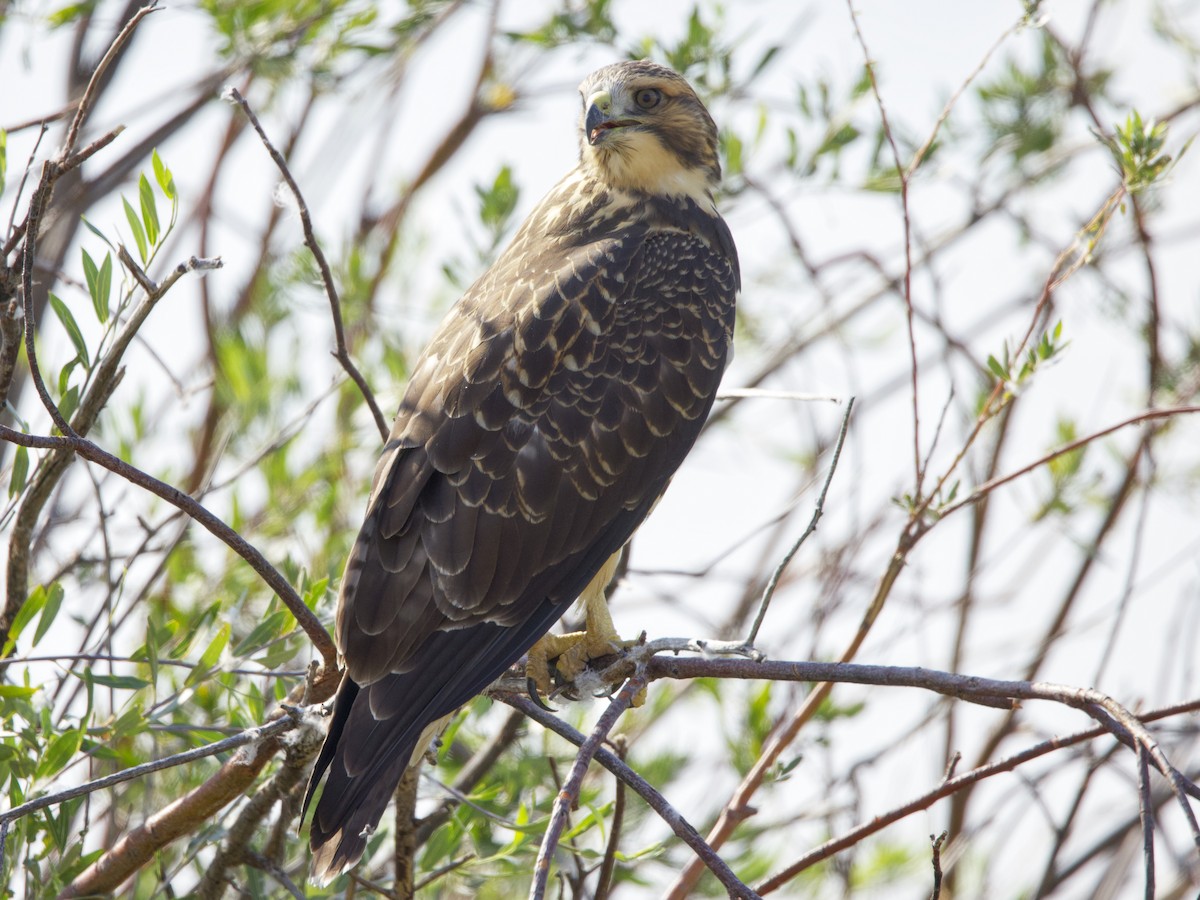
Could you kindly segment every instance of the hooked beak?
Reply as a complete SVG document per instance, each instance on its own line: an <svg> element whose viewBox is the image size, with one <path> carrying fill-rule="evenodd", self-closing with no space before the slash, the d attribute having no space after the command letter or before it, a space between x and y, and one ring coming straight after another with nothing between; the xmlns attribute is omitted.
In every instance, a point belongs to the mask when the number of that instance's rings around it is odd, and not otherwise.
<svg viewBox="0 0 1200 900"><path fill-rule="evenodd" d="M584 121L584 130L589 144L595 146L602 141L609 130L616 129L637 124L636 120L615 118L613 101L608 91L600 91L588 98L588 106Z"/></svg>

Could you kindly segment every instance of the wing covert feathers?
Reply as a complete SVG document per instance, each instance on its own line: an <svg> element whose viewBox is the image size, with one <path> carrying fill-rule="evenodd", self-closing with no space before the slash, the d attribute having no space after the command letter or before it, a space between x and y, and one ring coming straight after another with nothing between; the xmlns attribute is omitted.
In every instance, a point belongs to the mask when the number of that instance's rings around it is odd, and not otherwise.
<svg viewBox="0 0 1200 900"><path fill-rule="evenodd" d="M316 764L305 805L326 778L311 824L314 879L328 881L358 860L427 727L482 691L545 633L648 514L700 432L728 359L740 273L731 237L715 210L686 197L664 197L613 188L582 162L536 207L504 253L452 309L415 366L376 475L364 523L347 563L338 605L336 636L347 670L334 702L329 735Z"/></svg>

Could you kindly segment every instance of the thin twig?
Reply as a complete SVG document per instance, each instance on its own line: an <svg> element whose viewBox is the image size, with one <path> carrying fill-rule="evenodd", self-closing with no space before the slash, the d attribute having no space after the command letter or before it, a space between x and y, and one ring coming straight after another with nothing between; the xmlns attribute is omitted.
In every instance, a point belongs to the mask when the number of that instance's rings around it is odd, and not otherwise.
<svg viewBox="0 0 1200 900"><path fill-rule="evenodd" d="M1145 877L1145 900L1155 900L1154 831L1154 813L1150 787L1149 768L1149 754L1145 747L1139 745L1137 749L1139 813L1143 842L1143 861Z"/></svg>
<svg viewBox="0 0 1200 900"><path fill-rule="evenodd" d="M621 779L615 779L613 811L609 825L609 838L606 845L604 856L597 878L594 900L608 900L616 865L616 855L619 849L626 804L626 785ZM623 762L626 758L627 742L624 735L617 735L610 741L616 754Z"/></svg>
<svg viewBox="0 0 1200 900"><path fill-rule="evenodd" d="M111 43L90 77L89 82L80 99L64 140L59 156L59 161L65 161L73 150L83 124L89 113L99 93L99 86L111 62L120 54L142 20L152 13L162 9L155 0L132 15Z"/></svg>
<svg viewBox="0 0 1200 900"><path fill-rule="evenodd" d="M793 391L747 387L745 388L723 388L716 395L716 400L745 399L775 399L793 401L804 401L831 402L840 405L843 401L842 397Z"/></svg>
<svg viewBox="0 0 1200 900"><path fill-rule="evenodd" d="M642 671L629 678L613 698L580 748L571 769L554 802L549 822L536 858L533 881L529 893L530 900L544 900L548 881L551 861L572 807L578 800L584 776L597 751L619 718L631 705L635 696L646 687L646 676Z"/></svg>
<svg viewBox="0 0 1200 900"><path fill-rule="evenodd" d="M228 87L228 96L239 105L251 123L295 198L306 242L318 266L331 309L335 338L335 349L334 356L357 386L372 414L382 440L387 440L389 427L365 378L350 358L346 340L340 301L329 264L317 240L307 205L286 161L270 140L254 112L240 92L235 87Z"/></svg>
<svg viewBox="0 0 1200 900"><path fill-rule="evenodd" d="M760 900L760 895L739 880L729 867L686 819L648 782L610 751L600 748L593 758L632 788L695 853L729 892L730 896L739 900ZM577 746L581 746L587 740L584 735L552 714L542 709L524 694L496 692L493 697L520 711L530 718Z"/></svg>
<svg viewBox="0 0 1200 900"><path fill-rule="evenodd" d="M1147 410L1105 428L1064 445L1013 472L988 480L974 489L969 495L941 510L940 515L943 517L969 504L976 502L982 497L999 487L1025 475L1064 455L1126 427L1144 422L1200 412L1200 406L1189 405L1184 406Z"/></svg>
<svg viewBox="0 0 1200 900"><path fill-rule="evenodd" d="M515 710L510 710L503 724L492 736L462 767L449 787L452 794L440 806L419 821L416 836L417 845L423 845L434 831L448 820L459 803L457 795L469 794L495 765L505 750L512 745L522 732L523 716Z"/></svg>
<svg viewBox="0 0 1200 900"><path fill-rule="evenodd" d="M926 140L914 154L906 171L905 180L910 179L925 157L934 143L942 127L949 117L955 105L972 82L979 76L995 53L1006 40L1026 25L1026 17L1022 16L1019 20L1002 33L984 54L975 68L955 90L943 108Z"/></svg>
<svg viewBox="0 0 1200 900"><path fill-rule="evenodd" d="M5 825L32 812L42 809L162 770L198 760L281 734L295 727L297 723L291 717L282 717L274 722L246 730L229 738L123 770L83 784L28 801L16 807L0 813L0 822Z"/></svg>
<svg viewBox="0 0 1200 900"><path fill-rule="evenodd" d="M336 673L336 648L328 632L279 571L274 568L259 551L226 523L189 495L135 467L83 437L75 436L39 436L24 434L0 424L0 439L22 446L40 449L66 449L113 472L128 481L153 493L184 512L233 550L255 570L288 608L322 655L327 671Z"/></svg>
<svg viewBox="0 0 1200 900"><path fill-rule="evenodd" d="M27 228L22 257L22 298L24 306L23 322L26 354L30 375L40 399L55 426L64 435L74 435L73 431L51 397L45 383L37 356L35 343L36 327L36 316L33 292L33 274L36 258L36 245L42 216L57 176L55 164L47 160L43 165L42 176L31 197L26 222Z"/></svg>
<svg viewBox="0 0 1200 900"><path fill-rule="evenodd" d="M421 879L414 886L414 891L420 891L442 877L459 868L476 858L476 854L472 852L451 861L431 871Z"/></svg>
<svg viewBox="0 0 1200 900"><path fill-rule="evenodd" d="M298 900L305 900L306 894L304 890L294 882L278 864L258 853L246 849L241 856L245 863L265 872L273 877L287 893Z"/></svg>
<svg viewBox="0 0 1200 900"><path fill-rule="evenodd" d="M930 835L931 845L931 860L934 878L932 890L930 896L930 900L939 900L941 892L943 874L941 863L941 850L948 836L948 831L943 831L939 836Z"/></svg>
<svg viewBox="0 0 1200 900"><path fill-rule="evenodd" d="M750 646L754 645L773 596L785 571L800 548L810 535L814 533L823 514L826 496L837 468L856 397L851 396L848 400L826 478L816 502L813 514L806 528L785 555L772 574L764 590L755 619L749 632L745 643Z"/></svg>
<svg viewBox="0 0 1200 900"><path fill-rule="evenodd" d="M882 131L891 150L899 185L903 227L905 266L902 280L908 342L910 354L913 428L914 497L921 497L924 475L921 458L918 376L919 372L914 325L914 314L912 292L913 259L912 254L912 226L908 200L909 174L901 162L900 155L877 81L875 70L854 6L854 0L847 0L847 5L855 33L863 54L864 64L880 115Z"/></svg>
<svg viewBox="0 0 1200 900"><path fill-rule="evenodd" d="M1027 762L1046 755L1108 734L1109 730L1103 727L1095 727L1064 737L1050 739L997 762L984 765L940 783L938 787L916 798L911 802L879 815L841 835L827 841L758 886L759 893L766 894L775 891L807 869L849 847L857 845L863 840L899 820L930 807L939 800L957 793L989 777L1013 770ZM1143 713L1143 720L1148 722L1171 718L1200 710L1200 700Z"/></svg>

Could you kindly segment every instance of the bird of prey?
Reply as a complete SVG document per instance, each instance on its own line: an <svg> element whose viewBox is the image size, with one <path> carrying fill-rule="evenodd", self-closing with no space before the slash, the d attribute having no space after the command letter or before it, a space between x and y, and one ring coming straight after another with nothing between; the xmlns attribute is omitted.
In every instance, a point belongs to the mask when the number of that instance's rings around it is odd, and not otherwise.
<svg viewBox="0 0 1200 900"><path fill-rule="evenodd" d="M687 80L668 68L645 60L605 66L583 81L579 164L535 207L509 246L453 307L416 363L375 475L365 520L346 565L336 619L336 639L346 669L333 703L329 731L308 786L305 809L322 777L327 778L310 827L314 882L325 883L357 862L406 768L420 759L436 726L526 654L546 691L545 659L563 655L559 668L572 671L619 646L603 596L617 556L662 494L701 430L729 357L740 277L734 241L713 203L720 176L717 127ZM580 595L586 604L588 631L529 652Z"/></svg>

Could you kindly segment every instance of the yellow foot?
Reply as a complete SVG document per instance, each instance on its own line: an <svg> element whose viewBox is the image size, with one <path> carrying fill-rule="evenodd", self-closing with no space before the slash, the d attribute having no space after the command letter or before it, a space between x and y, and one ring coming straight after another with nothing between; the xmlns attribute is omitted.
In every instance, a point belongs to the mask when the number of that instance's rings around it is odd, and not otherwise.
<svg viewBox="0 0 1200 900"><path fill-rule="evenodd" d="M605 590L614 573L619 554L616 554L594 577L580 598L585 608L585 630L561 635L547 634L529 651L526 672L541 695L550 696L555 692L556 682L574 682L585 670L591 660L620 653L624 649L636 645L637 641L623 641L616 631L608 610ZM635 707L644 703L644 691L634 701ZM551 661L555 662L553 674L550 668Z"/></svg>

